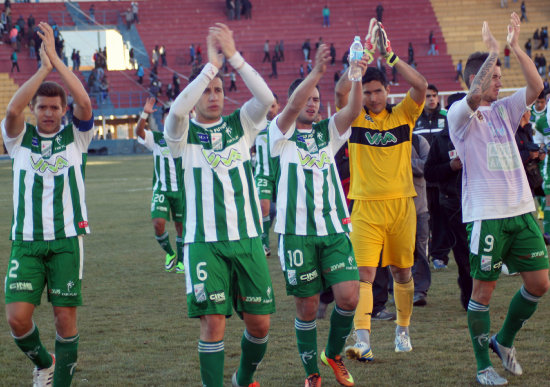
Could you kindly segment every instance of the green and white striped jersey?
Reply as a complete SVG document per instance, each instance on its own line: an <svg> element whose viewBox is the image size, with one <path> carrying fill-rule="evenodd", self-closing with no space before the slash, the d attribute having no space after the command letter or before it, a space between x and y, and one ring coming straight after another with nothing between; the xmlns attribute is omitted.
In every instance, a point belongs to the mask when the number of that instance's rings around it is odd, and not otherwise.
<svg viewBox="0 0 550 387"><path fill-rule="evenodd" d="M254 177L268 177L272 174L270 162L271 157L270 155L268 141L268 131L266 127L265 129L259 132L255 140L256 156L256 163L254 173ZM268 120L268 128L270 122Z"/></svg>
<svg viewBox="0 0 550 387"><path fill-rule="evenodd" d="M312 125L312 129L304 130L298 130L293 126L284 136L277 126L275 118L271 123L269 130L269 139L271 155L279 163L276 179L277 201L277 217L274 229L276 233L299 235L320 236L351 231L349 214L340 180L334 160L334 156L347 140L351 134L351 129L341 136L334 123L334 117Z"/></svg>
<svg viewBox="0 0 550 387"><path fill-rule="evenodd" d="M88 147L95 131L91 128L93 120L79 123L87 127L81 130L73 124L64 125L56 134L49 136L39 133L36 127L28 123L17 138L7 138L5 127L5 119L2 123L2 133L8 153L13 160L12 166L13 174L13 218L10 239L30 241L56 240L89 233L85 196L84 175Z"/></svg>
<svg viewBox="0 0 550 387"><path fill-rule="evenodd" d="M181 175L181 158L172 158L163 133L156 131L145 130L145 140L138 136L138 142L144 145L145 147L153 152L154 164L153 187L153 191L158 190L166 192L175 192L180 191L182 186Z"/></svg>
<svg viewBox="0 0 550 387"><path fill-rule="evenodd" d="M238 109L230 115L222 117L220 121L214 124L207 125L191 120L188 129L179 141L166 138L173 157L182 157L183 189L184 204L183 235L184 243L237 240L259 236L262 230L259 201L254 181L249 150L253 143L258 131L247 117L242 117Z"/></svg>

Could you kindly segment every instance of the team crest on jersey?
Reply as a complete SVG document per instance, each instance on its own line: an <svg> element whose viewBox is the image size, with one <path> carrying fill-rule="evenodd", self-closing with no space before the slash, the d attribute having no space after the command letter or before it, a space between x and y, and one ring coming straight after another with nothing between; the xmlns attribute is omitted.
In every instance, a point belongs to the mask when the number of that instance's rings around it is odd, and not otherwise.
<svg viewBox="0 0 550 387"><path fill-rule="evenodd" d="M484 119L482 114L479 110L476 112L476 116L479 121L483 121Z"/></svg>
<svg viewBox="0 0 550 387"><path fill-rule="evenodd" d="M218 151L223 149L223 134L221 133L211 133L212 145L212 149Z"/></svg>
<svg viewBox="0 0 550 387"><path fill-rule="evenodd" d="M374 122L372 118L371 118L369 114L366 114L364 118L366 120L374 124Z"/></svg>
<svg viewBox="0 0 550 387"><path fill-rule="evenodd" d="M305 141L305 143L307 147L308 152L312 153L316 153L318 152L318 148L316 142L314 138L306 138Z"/></svg>
<svg viewBox="0 0 550 387"><path fill-rule="evenodd" d="M445 127L445 119L441 118L439 118L438 121L438 128L441 129Z"/></svg>
<svg viewBox="0 0 550 387"><path fill-rule="evenodd" d="M193 288L194 288L194 293L196 300L197 303L205 302L206 300L206 294L203 282L198 284L195 284Z"/></svg>
<svg viewBox="0 0 550 387"><path fill-rule="evenodd" d="M63 136L59 135L55 138L55 140L58 146L61 146L62 144L62 137Z"/></svg>
<svg viewBox="0 0 550 387"><path fill-rule="evenodd" d="M47 158L51 157L52 153L52 141L42 141L41 144L41 155L46 158Z"/></svg>

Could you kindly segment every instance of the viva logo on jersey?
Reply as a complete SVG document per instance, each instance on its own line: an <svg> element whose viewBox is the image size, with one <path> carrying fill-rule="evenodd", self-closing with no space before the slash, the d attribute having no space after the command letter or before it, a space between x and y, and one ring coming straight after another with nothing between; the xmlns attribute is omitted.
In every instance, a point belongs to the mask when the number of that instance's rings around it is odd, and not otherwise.
<svg viewBox="0 0 550 387"><path fill-rule="evenodd" d="M59 156L55 158L55 162L51 163L45 161L42 157L35 161L31 154L30 159L31 165L34 170L44 174L47 170L55 174L66 167L69 167L69 163L63 157Z"/></svg>
<svg viewBox="0 0 550 387"><path fill-rule="evenodd" d="M365 136L367 140L370 145L385 145L388 143L397 143L397 139L391 132L379 133L381 132L373 133L372 134L366 131Z"/></svg>
<svg viewBox="0 0 550 387"><path fill-rule="evenodd" d="M206 159L208 163L212 168L216 168L220 163L224 166L228 168L232 167L233 163L237 163L237 162L242 160L242 156L239 152L234 149L231 149L228 156L224 157L212 151L209 151L202 148L202 152Z"/></svg>
<svg viewBox="0 0 550 387"><path fill-rule="evenodd" d="M301 155L303 154L299 150L297 151L300 163L302 166L310 169L314 167L320 169L324 169L331 164L331 159L325 151L322 151L318 157L315 157L310 154Z"/></svg>

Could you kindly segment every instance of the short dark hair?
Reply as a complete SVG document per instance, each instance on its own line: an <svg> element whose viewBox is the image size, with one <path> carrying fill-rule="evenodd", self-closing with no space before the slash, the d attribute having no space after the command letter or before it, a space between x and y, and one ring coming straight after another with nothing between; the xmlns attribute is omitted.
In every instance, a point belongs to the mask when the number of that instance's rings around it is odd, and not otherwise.
<svg viewBox="0 0 550 387"><path fill-rule="evenodd" d="M368 67L365 73L362 78L362 84L368 83L372 81L378 81L385 87L387 87L388 83L385 73L374 67Z"/></svg>
<svg viewBox="0 0 550 387"><path fill-rule="evenodd" d="M189 83L196 79L201 72L205 66L207 64L203 64L203 65L194 68L189 78ZM222 88L224 84L224 81L221 73L218 71L219 72L215 75L222 81Z"/></svg>
<svg viewBox="0 0 550 387"><path fill-rule="evenodd" d="M472 74L475 76L489 55L489 52L475 52L469 56L465 66L463 78L468 88L470 87L470 77ZM497 59L496 66L501 66L501 63L499 59Z"/></svg>
<svg viewBox="0 0 550 387"><path fill-rule="evenodd" d="M427 88L429 90L431 90L434 91L437 95L439 92L437 88L434 84L429 84Z"/></svg>
<svg viewBox="0 0 550 387"><path fill-rule="evenodd" d="M39 87L37 91L31 100L31 105L34 105L38 96L49 97L60 97L62 106L63 108L67 106L67 96L65 91L62 86L55 82L47 81L42 83Z"/></svg>
<svg viewBox="0 0 550 387"><path fill-rule="evenodd" d="M273 97L274 95L275 102L279 103L279 100L277 94L273 92Z"/></svg>
<svg viewBox="0 0 550 387"><path fill-rule="evenodd" d="M298 78L294 80L289 87L288 92L288 98L290 98L290 97L298 86L303 82L304 78ZM318 85L315 86L319 93L320 95L320 90ZM278 98L276 97L275 97L276 99Z"/></svg>
<svg viewBox="0 0 550 387"><path fill-rule="evenodd" d="M537 98L538 99L545 99L546 97L546 93L547 95L548 91L547 89L543 89Z"/></svg>

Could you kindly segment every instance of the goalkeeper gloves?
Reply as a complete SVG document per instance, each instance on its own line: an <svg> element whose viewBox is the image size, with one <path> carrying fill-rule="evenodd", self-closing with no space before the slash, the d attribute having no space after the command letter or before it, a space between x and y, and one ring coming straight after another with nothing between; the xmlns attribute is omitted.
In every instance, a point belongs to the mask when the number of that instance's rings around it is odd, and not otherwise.
<svg viewBox="0 0 550 387"><path fill-rule="evenodd" d="M377 23L375 28L378 39L377 43L379 50L381 54L386 60L387 64L392 67L399 61L399 57L393 52L390 41L387 36L387 34L383 27L382 23Z"/></svg>

